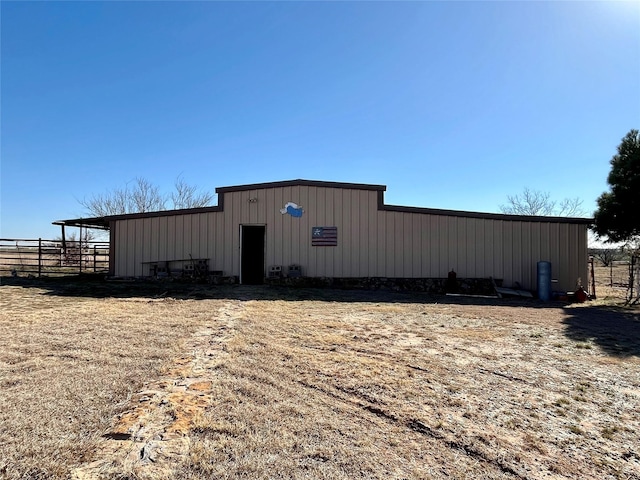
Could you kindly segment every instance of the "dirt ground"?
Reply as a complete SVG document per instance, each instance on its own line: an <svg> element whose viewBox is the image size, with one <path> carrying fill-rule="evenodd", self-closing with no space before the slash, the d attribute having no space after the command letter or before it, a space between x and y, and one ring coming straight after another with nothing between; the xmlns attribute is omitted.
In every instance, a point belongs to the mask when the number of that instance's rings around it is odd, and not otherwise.
<svg viewBox="0 0 640 480"><path fill-rule="evenodd" d="M153 479L270 478L640 478L640 311L599 303L576 304L459 298L399 293L235 287L196 287L126 284L71 284L18 279L2 281L0 300L0 478Z"/></svg>

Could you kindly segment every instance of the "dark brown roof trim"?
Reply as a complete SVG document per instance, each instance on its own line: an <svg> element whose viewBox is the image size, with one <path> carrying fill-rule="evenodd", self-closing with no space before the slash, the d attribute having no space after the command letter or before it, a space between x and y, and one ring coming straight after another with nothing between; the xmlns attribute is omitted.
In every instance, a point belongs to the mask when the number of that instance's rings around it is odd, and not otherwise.
<svg viewBox="0 0 640 480"><path fill-rule="evenodd" d="M221 193L271 188L277 188L295 186L306 186L363 190L383 191L387 190L385 185L378 185L354 183L320 181L299 179L294 180L263 183L223 187L216 188L216 193Z"/></svg>
<svg viewBox="0 0 640 480"><path fill-rule="evenodd" d="M93 217L91 218L83 218L77 219L61 220L52 222L53 225L59 225L79 227L90 228L109 230L109 223L105 219L105 217Z"/></svg>
<svg viewBox="0 0 640 480"><path fill-rule="evenodd" d="M436 215L468 218L489 219L507 221L536 222L541 223L553 223L582 224L589 225L593 223L593 218L535 216L502 214L496 213L475 212L440 209L390 205L384 204L384 199L381 191L378 197L378 210L398 212Z"/></svg>
<svg viewBox="0 0 640 480"><path fill-rule="evenodd" d="M137 213L108 216L104 218L110 221L128 219L149 218L165 216L170 216L205 213L223 211L221 199L219 199L219 205L215 206L204 207L183 209L166 210L151 212Z"/></svg>
<svg viewBox="0 0 640 480"><path fill-rule="evenodd" d="M593 218L563 217L535 216L502 214L496 213L472 212L430 208L412 207L389 205L384 205L379 210L399 212L425 214L447 216L471 218L488 219L508 221L537 222L544 223L554 223L583 224L588 225L593 223Z"/></svg>
<svg viewBox="0 0 640 480"><path fill-rule="evenodd" d="M100 217L92 217L68 220L62 220L51 222L55 225L76 226L90 226L93 228L108 228L109 223L115 220L147 218L191 214L204 213L222 211L223 209L221 204L214 206L186 209L166 210L150 212L125 214ZM221 203L220 198L218 203Z"/></svg>

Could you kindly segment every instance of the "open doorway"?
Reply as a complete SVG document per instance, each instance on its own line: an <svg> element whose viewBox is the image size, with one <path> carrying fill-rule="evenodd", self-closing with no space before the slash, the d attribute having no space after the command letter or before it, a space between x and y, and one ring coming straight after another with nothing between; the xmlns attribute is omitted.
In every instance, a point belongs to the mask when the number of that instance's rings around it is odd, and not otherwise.
<svg viewBox="0 0 640 480"><path fill-rule="evenodd" d="M245 284L256 285L264 283L265 271L265 225L241 225L241 270L240 283Z"/></svg>

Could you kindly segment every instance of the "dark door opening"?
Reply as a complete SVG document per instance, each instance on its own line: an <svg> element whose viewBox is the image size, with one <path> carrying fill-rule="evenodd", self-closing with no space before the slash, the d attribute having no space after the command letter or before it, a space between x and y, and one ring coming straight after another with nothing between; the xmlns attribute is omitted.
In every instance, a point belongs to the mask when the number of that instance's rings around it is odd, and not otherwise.
<svg viewBox="0 0 640 480"><path fill-rule="evenodd" d="M265 275L265 255L264 251L265 243L265 226L243 225L241 228L241 283L254 285L263 284Z"/></svg>

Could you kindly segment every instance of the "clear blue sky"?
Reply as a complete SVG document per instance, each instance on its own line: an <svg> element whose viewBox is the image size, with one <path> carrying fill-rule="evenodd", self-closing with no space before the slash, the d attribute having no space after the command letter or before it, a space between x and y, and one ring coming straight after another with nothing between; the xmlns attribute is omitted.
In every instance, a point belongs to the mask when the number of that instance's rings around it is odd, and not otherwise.
<svg viewBox="0 0 640 480"><path fill-rule="evenodd" d="M609 162L623 136L632 128L640 128L640 2L1 2L1 172L0 237L56 237L60 232L51 222L84 214L77 200L115 188L141 176L169 191L176 176L204 188L300 178L304 179L387 184L386 203L439 208L496 212L508 196L528 188L550 192L555 199L579 196L590 214L598 195L605 191Z"/></svg>

